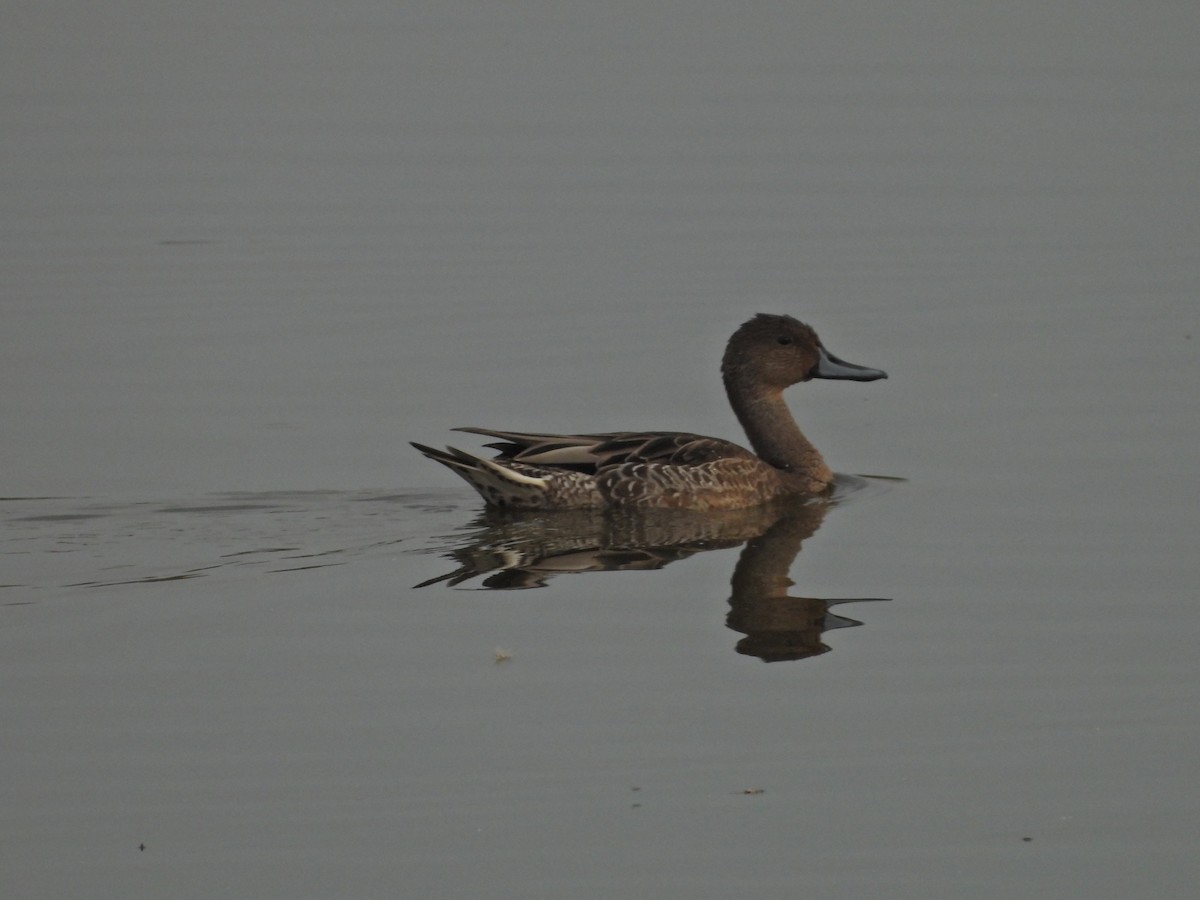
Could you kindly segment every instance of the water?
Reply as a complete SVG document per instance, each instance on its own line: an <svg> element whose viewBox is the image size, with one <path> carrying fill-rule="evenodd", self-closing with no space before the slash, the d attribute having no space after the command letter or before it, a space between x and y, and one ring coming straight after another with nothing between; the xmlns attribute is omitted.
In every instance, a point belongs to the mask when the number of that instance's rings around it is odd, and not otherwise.
<svg viewBox="0 0 1200 900"><path fill-rule="evenodd" d="M163 3L31 8L9 15L3 56L3 268L0 672L4 678L0 882L12 896L791 896L800 882L815 896L1181 895L1195 882L1196 534L1198 187L1195 172L1198 13L1187 5L997 6L855 4L831 9L588 5L231 8ZM472 541L512 542L479 519L477 498L405 442L476 444L453 425L560 431L672 428L737 438L716 374L724 339L757 311L788 312L815 325L834 354L890 372L886 383L801 385L787 395L804 429L838 471L894 476L828 510L789 568L793 598L887 598L828 611L864 624L805 635L829 650L768 664L746 649L746 609L730 602L744 547L715 537L654 569L552 575L533 590L481 590L488 576L413 587L456 570Z"/></svg>

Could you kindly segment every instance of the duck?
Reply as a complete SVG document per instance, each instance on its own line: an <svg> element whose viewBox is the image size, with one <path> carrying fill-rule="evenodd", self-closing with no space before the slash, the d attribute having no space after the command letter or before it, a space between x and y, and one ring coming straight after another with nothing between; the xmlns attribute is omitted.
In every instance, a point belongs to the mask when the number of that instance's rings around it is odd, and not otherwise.
<svg viewBox="0 0 1200 900"><path fill-rule="evenodd" d="M700 511L748 508L779 500L828 496L835 476L817 449L800 430L782 395L787 387L817 379L869 382L888 378L884 371L847 362L829 352L812 327L788 315L759 313L740 326L726 343L721 368L727 398L749 441L752 451L728 440L691 433L635 431L576 434L536 433L461 426L453 430L496 439L485 446L498 452L489 459L450 446L442 450L412 441L411 445L427 457L442 464L469 483L490 507L515 510L676 508Z"/></svg>

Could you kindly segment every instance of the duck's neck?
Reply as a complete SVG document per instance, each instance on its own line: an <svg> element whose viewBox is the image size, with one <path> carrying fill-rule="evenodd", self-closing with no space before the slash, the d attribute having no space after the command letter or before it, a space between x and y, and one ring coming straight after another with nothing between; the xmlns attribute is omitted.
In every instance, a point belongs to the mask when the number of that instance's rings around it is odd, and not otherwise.
<svg viewBox="0 0 1200 900"><path fill-rule="evenodd" d="M726 387L730 402L756 454L766 462L776 468L824 485L833 481L833 475L820 454L799 429L782 395L782 390L758 384L749 385L732 376L726 379Z"/></svg>

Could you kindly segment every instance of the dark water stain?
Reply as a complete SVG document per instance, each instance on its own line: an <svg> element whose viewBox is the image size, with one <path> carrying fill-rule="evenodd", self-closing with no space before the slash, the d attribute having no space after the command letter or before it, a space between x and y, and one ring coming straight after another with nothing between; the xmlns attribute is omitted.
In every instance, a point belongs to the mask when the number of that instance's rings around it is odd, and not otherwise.
<svg viewBox="0 0 1200 900"><path fill-rule="evenodd" d="M301 549L297 547L278 547L276 548L267 548L239 551L221 555L222 559L264 554L292 552Z"/></svg>
<svg viewBox="0 0 1200 900"><path fill-rule="evenodd" d="M159 508L158 512L165 513L191 513L208 514L230 512L273 510L284 508L275 504L235 504L204 506L184 506Z"/></svg>
<svg viewBox="0 0 1200 900"><path fill-rule="evenodd" d="M0 502L40 501L48 501L52 500L57 501L61 500L84 499L84 498L65 496L48 495L46 496L0 496Z"/></svg>
<svg viewBox="0 0 1200 900"><path fill-rule="evenodd" d="M87 520L107 517L105 513L72 513L70 514L50 514L21 517L11 520L21 522L61 522Z"/></svg>
<svg viewBox="0 0 1200 900"><path fill-rule="evenodd" d="M346 563L340 562L335 563L326 563L286 568L267 570L270 574L301 571L307 570L324 568L345 565Z"/></svg>

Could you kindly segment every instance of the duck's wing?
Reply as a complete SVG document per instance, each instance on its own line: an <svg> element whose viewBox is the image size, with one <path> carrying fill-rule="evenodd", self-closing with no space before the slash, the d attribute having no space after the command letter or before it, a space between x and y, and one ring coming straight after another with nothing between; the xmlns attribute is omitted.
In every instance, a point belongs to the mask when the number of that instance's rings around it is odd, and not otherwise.
<svg viewBox="0 0 1200 900"><path fill-rule="evenodd" d="M499 451L499 457L531 465L572 469L593 474L609 467L633 463L644 463L682 467L700 465L727 459L757 459L751 452L729 441L688 433L666 432L621 432L572 435L499 431L473 427L462 427L454 430L499 438L498 442L486 445Z"/></svg>
<svg viewBox="0 0 1200 900"><path fill-rule="evenodd" d="M498 451L497 459L507 459L540 466L580 468L593 470L603 462L592 451L607 440L619 436L614 434L592 434L574 435L514 432L471 427L461 427L452 430L498 438L498 442L485 445Z"/></svg>

